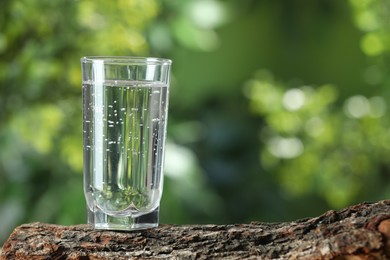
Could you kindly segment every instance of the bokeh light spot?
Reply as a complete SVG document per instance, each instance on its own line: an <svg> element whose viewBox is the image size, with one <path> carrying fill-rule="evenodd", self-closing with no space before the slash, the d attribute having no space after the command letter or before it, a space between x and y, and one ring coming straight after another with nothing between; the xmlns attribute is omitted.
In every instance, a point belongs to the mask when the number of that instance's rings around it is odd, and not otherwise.
<svg viewBox="0 0 390 260"><path fill-rule="evenodd" d="M284 95L283 98L282 103L283 101L283 105L287 110L292 111L299 110L305 103L305 96L304 92L300 89L295 88L293 89L287 90Z"/></svg>
<svg viewBox="0 0 390 260"><path fill-rule="evenodd" d="M344 111L347 116L351 118L360 118L366 116L370 111L370 104L367 98L363 96L359 95L355 95L357 96L353 96L346 100L345 104L344 105Z"/></svg>
<svg viewBox="0 0 390 260"><path fill-rule="evenodd" d="M274 137L269 141L268 146L270 153L276 157L286 159L291 159L299 156L303 153L304 149L304 147L300 139L293 137L288 138L280 137Z"/></svg>
<svg viewBox="0 0 390 260"><path fill-rule="evenodd" d="M384 45L382 41L378 35L374 33L369 33L364 36L361 42L361 47L364 53L369 56L376 56L381 54L384 50Z"/></svg>

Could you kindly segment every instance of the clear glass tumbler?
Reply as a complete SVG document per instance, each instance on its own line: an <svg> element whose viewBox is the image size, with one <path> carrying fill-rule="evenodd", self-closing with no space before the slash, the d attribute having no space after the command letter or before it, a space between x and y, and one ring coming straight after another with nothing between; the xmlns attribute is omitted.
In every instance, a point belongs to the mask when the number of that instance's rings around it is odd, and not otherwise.
<svg viewBox="0 0 390 260"><path fill-rule="evenodd" d="M99 229L122 230L131 230L149 228L158 226L159 208L163 185L163 175L164 151L166 132L171 61L167 59L134 57L85 57L81 59L82 73L83 105L83 143L84 165L84 191L87 203L88 217L88 223Z"/></svg>

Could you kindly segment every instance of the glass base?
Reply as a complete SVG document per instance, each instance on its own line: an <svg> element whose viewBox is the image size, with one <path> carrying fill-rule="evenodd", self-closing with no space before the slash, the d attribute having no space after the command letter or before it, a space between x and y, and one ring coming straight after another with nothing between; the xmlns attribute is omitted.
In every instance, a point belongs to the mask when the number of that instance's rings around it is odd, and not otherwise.
<svg viewBox="0 0 390 260"><path fill-rule="evenodd" d="M151 228L154 228L158 226L159 216L159 207L150 213L140 216L136 217L126 216L114 216L108 215L101 211L100 209L96 208L94 212L87 207L88 213L88 224L92 225L95 229L106 230L115 230L126 231L139 230Z"/></svg>

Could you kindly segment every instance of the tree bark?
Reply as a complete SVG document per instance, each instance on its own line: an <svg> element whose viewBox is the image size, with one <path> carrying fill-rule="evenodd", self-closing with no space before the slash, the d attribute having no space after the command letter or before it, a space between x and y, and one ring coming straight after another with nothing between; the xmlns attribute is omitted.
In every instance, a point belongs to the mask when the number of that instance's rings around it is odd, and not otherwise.
<svg viewBox="0 0 390 260"><path fill-rule="evenodd" d="M136 258L147 259L213 259L217 258L240 259L345 259L353 260L362 259L390 259L390 200L373 203L363 203L338 211L329 211L318 217L304 219L287 223L263 223L255 222L248 224L224 225L162 225L157 228L142 231L120 232L95 230L87 225L65 226L37 223L27 224L17 227L3 246L0 260L11 259L132 259Z"/></svg>

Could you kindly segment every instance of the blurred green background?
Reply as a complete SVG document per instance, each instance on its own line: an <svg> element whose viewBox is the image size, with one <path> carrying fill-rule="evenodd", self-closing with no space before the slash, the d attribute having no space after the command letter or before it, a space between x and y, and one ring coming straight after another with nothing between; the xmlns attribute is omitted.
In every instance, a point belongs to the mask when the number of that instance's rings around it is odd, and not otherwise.
<svg viewBox="0 0 390 260"><path fill-rule="evenodd" d="M152 56L169 58L173 60L164 193L161 205L161 223L190 223L246 223L252 221L284 221L318 215L329 209L336 209L360 202L390 198L390 123L389 119L390 83L390 4L389 0L187 0L115 0L1 0L0 5L0 243L4 242L14 227L22 223L37 221L69 225L87 222L82 184L81 87L80 57L90 55Z"/></svg>

